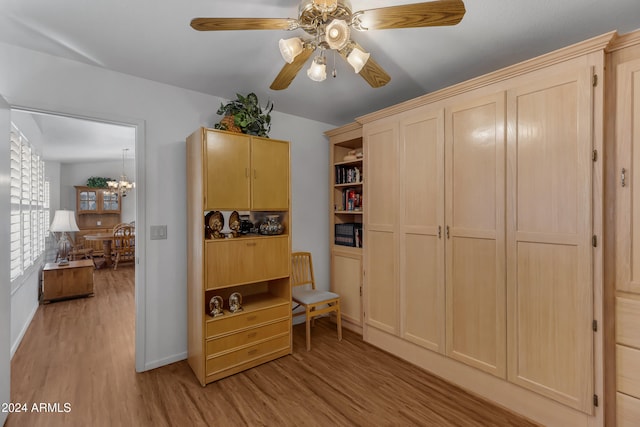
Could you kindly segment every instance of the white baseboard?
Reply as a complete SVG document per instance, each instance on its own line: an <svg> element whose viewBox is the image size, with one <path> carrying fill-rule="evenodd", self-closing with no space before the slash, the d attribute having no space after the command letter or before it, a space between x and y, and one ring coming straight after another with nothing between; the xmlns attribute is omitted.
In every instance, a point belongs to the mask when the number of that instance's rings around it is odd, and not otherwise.
<svg viewBox="0 0 640 427"><path fill-rule="evenodd" d="M29 327L36 313L39 306L39 304L36 300L36 304L33 307L28 317L28 319L23 326L11 347L10 358L12 359Z"/></svg>
<svg viewBox="0 0 640 427"><path fill-rule="evenodd" d="M155 369L173 363L184 360L186 360L188 355L186 351L181 353L177 354L161 359L156 360L154 361L146 362L144 366L144 371Z"/></svg>

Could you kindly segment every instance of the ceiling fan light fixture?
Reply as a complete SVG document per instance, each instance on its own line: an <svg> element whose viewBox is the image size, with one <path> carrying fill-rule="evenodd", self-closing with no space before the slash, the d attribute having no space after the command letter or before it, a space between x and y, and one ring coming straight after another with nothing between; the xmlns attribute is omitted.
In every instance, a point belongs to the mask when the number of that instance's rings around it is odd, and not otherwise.
<svg viewBox="0 0 640 427"><path fill-rule="evenodd" d="M310 67L307 71L308 77L312 80L318 82L324 81L326 78L326 58L321 55L317 55L314 59Z"/></svg>
<svg viewBox="0 0 640 427"><path fill-rule="evenodd" d="M290 64L294 61L295 57L303 51L304 47L303 41L298 37L287 39L280 39L279 44L279 49L282 56L285 61Z"/></svg>
<svg viewBox="0 0 640 427"><path fill-rule="evenodd" d="M313 0L313 6L322 13L330 13L336 10L336 9L338 5L338 0Z"/></svg>
<svg viewBox="0 0 640 427"><path fill-rule="evenodd" d="M350 39L350 29L348 24L345 20L335 19L326 27L325 40L331 49L339 50L346 46Z"/></svg>
<svg viewBox="0 0 640 427"><path fill-rule="evenodd" d="M347 56L347 61L354 69L355 73L359 73L366 64L369 59L370 54L361 50L357 47L354 47L351 51Z"/></svg>

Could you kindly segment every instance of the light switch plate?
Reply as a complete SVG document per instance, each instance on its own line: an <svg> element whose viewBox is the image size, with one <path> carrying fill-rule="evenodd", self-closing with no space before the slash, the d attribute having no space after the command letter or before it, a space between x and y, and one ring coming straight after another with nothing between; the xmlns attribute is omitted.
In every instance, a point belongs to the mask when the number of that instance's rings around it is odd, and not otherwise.
<svg viewBox="0 0 640 427"><path fill-rule="evenodd" d="M167 239L167 226L165 225L154 225L150 226L150 239L153 240L163 240Z"/></svg>

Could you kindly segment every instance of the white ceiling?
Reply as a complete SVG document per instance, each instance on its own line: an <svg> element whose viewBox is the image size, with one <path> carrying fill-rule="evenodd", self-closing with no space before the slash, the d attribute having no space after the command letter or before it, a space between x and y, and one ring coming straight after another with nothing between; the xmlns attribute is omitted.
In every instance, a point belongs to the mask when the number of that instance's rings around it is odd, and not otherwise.
<svg viewBox="0 0 640 427"><path fill-rule="evenodd" d="M461 23L455 26L371 31L352 35L391 76L391 82L383 88L373 89L338 57L337 62L338 77L321 83L312 82L306 75L307 64L287 90L271 91L269 86L284 64L278 50L278 39L303 34L301 29L291 33L277 30L257 31L197 32L188 25L193 17L257 17L296 18L298 0L189 1L167 0L0 0L0 41L129 74L230 99L237 93L255 92L264 105L268 99L274 102L276 110L336 125L348 123L356 117L547 52L614 30L622 34L640 28L640 0L464 0L467 11ZM365 9L418 2L414 0L351 0L353 11ZM330 54L328 64L334 63Z"/></svg>

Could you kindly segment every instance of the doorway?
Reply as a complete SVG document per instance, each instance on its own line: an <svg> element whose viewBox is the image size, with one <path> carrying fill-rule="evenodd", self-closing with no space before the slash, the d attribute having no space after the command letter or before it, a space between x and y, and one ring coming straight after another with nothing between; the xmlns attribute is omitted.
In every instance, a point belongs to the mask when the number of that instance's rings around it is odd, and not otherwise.
<svg viewBox="0 0 640 427"><path fill-rule="evenodd" d="M50 206L51 218L57 209L76 210L76 185L86 185L88 178L97 176L118 179L124 174L136 185L122 198L121 211L122 222L135 222L139 231L136 235L135 286L135 369L139 372L144 371L144 286L145 269L144 256L145 251L144 238L144 191L144 121L114 119L106 117L87 117L80 114L44 111L14 106L11 111L11 120L15 122L40 153L45 163L45 178L50 181Z"/></svg>

